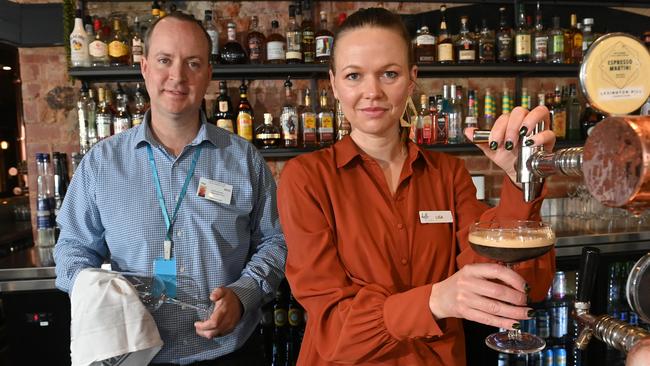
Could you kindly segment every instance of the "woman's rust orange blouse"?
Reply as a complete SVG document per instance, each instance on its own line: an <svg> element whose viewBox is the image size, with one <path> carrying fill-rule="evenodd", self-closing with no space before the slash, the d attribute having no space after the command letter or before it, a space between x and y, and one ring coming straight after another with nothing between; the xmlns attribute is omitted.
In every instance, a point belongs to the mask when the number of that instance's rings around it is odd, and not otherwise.
<svg viewBox="0 0 650 366"><path fill-rule="evenodd" d="M288 248L286 274L294 295L307 311L308 319L298 364L305 366L349 364L396 365L465 365L465 347L461 320L454 318L435 320L428 307L431 285L446 279L466 264L490 261L471 250L467 240L467 228L473 221L495 219L539 219L540 199L528 204L524 202L522 193L506 176L502 189L500 206L491 209L475 199L475 188L462 160L443 154L424 150L409 141L408 153L395 194L391 194L379 165L359 148L349 136L331 147L288 161L281 175L278 197L280 217ZM555 258L552 250L548 255L519 264L516 269L532 287L531 297L538 300L544 297L552 280ZM454 222L426 224L420 222L419 211L450 211Z"/></svg>

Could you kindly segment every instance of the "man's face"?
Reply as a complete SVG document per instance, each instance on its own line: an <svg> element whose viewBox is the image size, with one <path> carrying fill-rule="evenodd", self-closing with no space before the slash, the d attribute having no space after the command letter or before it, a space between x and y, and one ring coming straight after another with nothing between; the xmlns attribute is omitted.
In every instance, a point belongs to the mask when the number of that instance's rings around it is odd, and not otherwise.
<svg viewBox="0 0 650 366"><path fill-rule="evenodd" d="M172 118L191 116L199 110L201 104L211 77L212 69L208 59L208 52L209 46L206 38L197 24L172 18L164 18L157 24L150 39L146 58L142 60L142 73L151 101L152 110L161 115L166 115Z"/></svg>

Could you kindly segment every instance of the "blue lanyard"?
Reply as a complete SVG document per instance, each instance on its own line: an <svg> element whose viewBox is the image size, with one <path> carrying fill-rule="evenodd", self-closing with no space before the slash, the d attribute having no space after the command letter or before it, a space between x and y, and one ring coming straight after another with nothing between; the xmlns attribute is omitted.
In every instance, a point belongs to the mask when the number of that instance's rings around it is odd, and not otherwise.
<svg viewBox="0 0 650 366"><path fill-rule="evenodd" d="M190 181L194 173L201 150L202 146L200 145L197 147L193 156L190 168L179 196L173 213L171 219L170 218L163 197L159 177L155 163L151 146L147 143L147 148L149 160L152 170L154 180L156 187L157 198L164 218L167 230L165 243L166 247L168 242L171 246L171 230L176 218L181 203L185 196ZM168 248L165 248L165 259L169 259Z"/></svg>

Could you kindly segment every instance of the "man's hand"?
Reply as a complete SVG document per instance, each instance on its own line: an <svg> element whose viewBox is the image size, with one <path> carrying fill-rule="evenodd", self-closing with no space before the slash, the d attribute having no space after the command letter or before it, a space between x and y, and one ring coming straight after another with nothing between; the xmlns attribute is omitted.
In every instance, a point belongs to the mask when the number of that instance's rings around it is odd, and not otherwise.
<svg viewBox="0 0 650 366"><path fill-rule="evenodd" d="M200 336L210 339L216 337L223 336L233 331L235 327L240 320L243 313L243 306L237 295L231 289L224 287L214 289L209 298L214 304L214 309L209 319L201 322L195 322L196 333Z"/></svg>

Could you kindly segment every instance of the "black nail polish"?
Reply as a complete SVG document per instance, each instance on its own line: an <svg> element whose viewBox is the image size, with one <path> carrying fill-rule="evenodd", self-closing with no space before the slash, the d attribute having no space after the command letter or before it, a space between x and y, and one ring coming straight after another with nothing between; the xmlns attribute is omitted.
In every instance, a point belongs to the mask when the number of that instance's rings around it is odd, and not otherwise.
<svg viewBox="0 0 650 366"><path fill-rule="evenodd" d="M512 150L513 148L513 142L511 141L506 141L505 144L505 149L508 150Z"/></svg>
<svg viewBox="0 0 650 366"><path fill-rule="evenodd" d="M528 309L527 315L530 319L531 318L535 315L535 310L531 309L529 311Z"/></svg>
<svg viewBox="0 0 650 366"><path fill-rule="evenodd" d="M516 330L519 330L520 328L520 323L516 322L518 323L513 323L512 328Z"/></svg>
<svg viewBox="0 0 650 366"><path fill-rule="evenodd" d="M521 136L525 136L528 132L528 128L526 126L522 126L520 130L519 131L519 135Z"/></svg>
<svg viewBox="0 0 650 366"><path fill-rule="evenodd" d="M498 146L497 142L495 141L491 141L493 142L490 142L489 146L491 150L496 150Z"/></svg>
<svg viewBox="0 0 650 366"><path fill-rule="evenodd" d="M532 146L534 144L534 140L529 140L531 139L525 141L525 146Z"/></svg>

